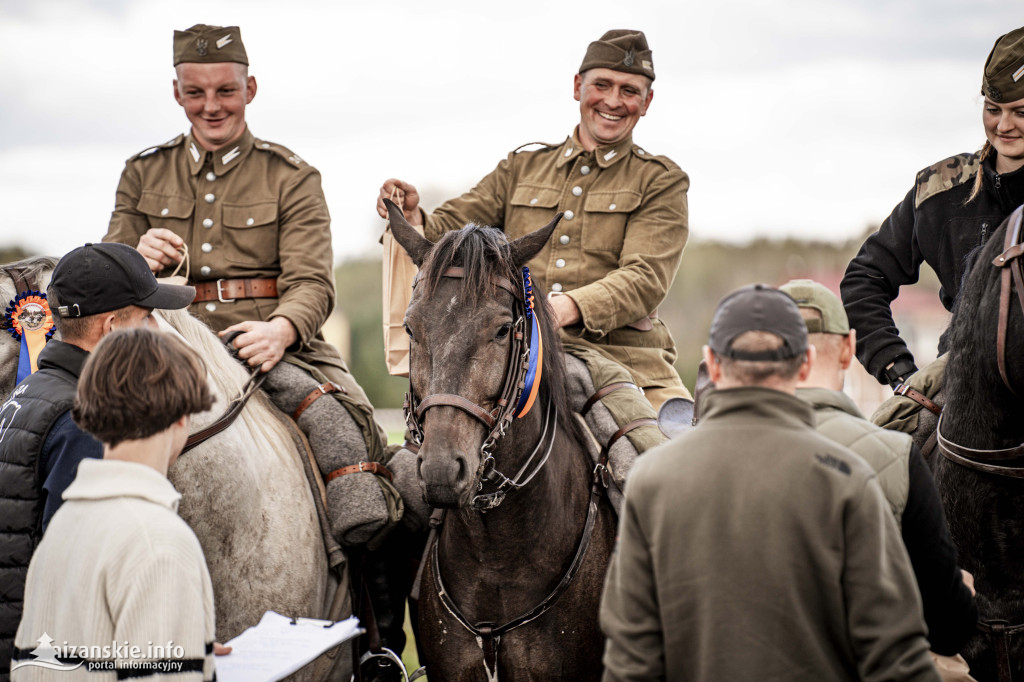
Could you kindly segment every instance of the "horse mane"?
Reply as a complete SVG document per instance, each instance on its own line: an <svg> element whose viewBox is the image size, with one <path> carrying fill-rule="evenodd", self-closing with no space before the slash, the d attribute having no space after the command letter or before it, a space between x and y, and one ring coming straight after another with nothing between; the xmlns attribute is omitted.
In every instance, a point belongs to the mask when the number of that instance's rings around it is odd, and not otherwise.
<svg viewBox="0 0 1024 682"><path fill-rule="evenodd" d="M462 303L470 307L477 306L482 296L495 297L497 287L492 283L492 276L506 278L516 286L522 286L522 269L513 262L510 243L504 232L496 228L472 224L462 229L445 233L431 250L421 266L419 286L424 287L423 295L431 297L449 267L461 267L464 271L459 294ZM559 425L578 442L585 443L586 437L569 404L566 387L566 371L561 342L547 305L546 294L534 279L533 286L534 308L543 340L544 362L539 395L542 400L536 409L547 401L558 407Z"/></svg>
<svg viewBox="0 0 1024 682"><path fill-rule="evenodd" d="M179 333L204 361L213 392L220 398L215 405L215 410L210 414L210 423L219 416L226 403L239 394L249 377L249 372L232 356L216 334L203 323L189 314L187 309L177 310L160 310L159 314L173 330ZM238 417L256 439L265 439L269 448L284 458L293 452L295 446L289 431L279 418L277 409L263 392L257 391L251 397Z"/></svg>
<svg viewBox="0 0 1024 682"><path fill-rule="evenodd" d="M953 308L953 314L947 331L949 356L944 382L944 388L950 408L949 422L959 427L955 431L976 434L986 442L994 436L993 423L1004 411L991 409L993 404L1010 406L1019 402L1005 386L999 374L996 355L996 337L998 325L1001 269L990 264L1001 251L1010 222L1007 218L983 246L972 250L968 257L969 269L965 275L961 289ZM1013 350L1014 337L1012 331L1021 329L1020 307L1015 300L1011 300L1007 339L1007 371L1010 378L1023 377L1017 355ZM1017 292L1011 291L1011 298L1016 300ZM985 447L979 440L975 446ZM945 434L952 437L958 434Z"/></svg>

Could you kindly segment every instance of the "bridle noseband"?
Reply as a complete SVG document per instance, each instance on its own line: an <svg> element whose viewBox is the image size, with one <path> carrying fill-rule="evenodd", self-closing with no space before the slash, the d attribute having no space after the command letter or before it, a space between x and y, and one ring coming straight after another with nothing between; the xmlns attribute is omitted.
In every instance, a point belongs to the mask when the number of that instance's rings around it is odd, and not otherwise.
<svg viewBox="0 0 1024 682"><path fill-rule="evenodd" d="M495 468L493 450L497 441L506 434L513 419L525 415L533 401L523 409L524 392L536 391L536 385L527 387L531 366L538 373L531 378L539 381L539 369L536 358L531 358L531 343L540 333L532 307L532 289L528 269L524 267L524 282L522 287L517 287L507 278L497 275L490 275L490 283L509 292L513 298L512 310L514 321L512 325L509 358L501 390L494 408L489 410L457 394L445 393L432 394L421 400L415 395L410 372L410 382L403 406L407 426L416 445L423 443L422 419L425 412L432 407L445 406L459 409L481 422L488 432L481 447L481 462L479 471L480 487L484 479L499 486L494 493L476 495L472 501L474 509L485 511L500 505L508 491L525 485L546 462L557 434L557 409L552 421L552 405L548 406L541 438L526 464L514 477L508 477ZM554 424L546 453L525 480L526 471L548 434L549 422ZM465 279L465 268L452 265L442 273L442 278ZM414 290L421 278L421 272L413 281ZM528 318L533 324L527 337Z"/></svg>

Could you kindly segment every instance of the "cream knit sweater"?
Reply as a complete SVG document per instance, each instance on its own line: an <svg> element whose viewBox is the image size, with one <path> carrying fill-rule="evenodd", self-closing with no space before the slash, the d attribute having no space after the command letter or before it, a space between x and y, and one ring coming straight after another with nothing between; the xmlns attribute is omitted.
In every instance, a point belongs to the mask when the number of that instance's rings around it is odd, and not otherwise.
<svg viewBox="0 0 1024 682"><path fill-rule="evenodd" d="M193 532L176 513L180 496L167 479L147 465L111 460L86 460L79 467L77 477L62 495L66 501L54 517L32 559L27 577L24 614L16 636L12 675L13 682L47 680L100 682L119 679L115 670L88 672L90 661L105 661L131 668L131 679L193 681L214 679L212 644L216 633L212 585L201 548ZM164 670L147 675L138 662L163 661ZM81 661L77 670L67 670Z"/></svg>

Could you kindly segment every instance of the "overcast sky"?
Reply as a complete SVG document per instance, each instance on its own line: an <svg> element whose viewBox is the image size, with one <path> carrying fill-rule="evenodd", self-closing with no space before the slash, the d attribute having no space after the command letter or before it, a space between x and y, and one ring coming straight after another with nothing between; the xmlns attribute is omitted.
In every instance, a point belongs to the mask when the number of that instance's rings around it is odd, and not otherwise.
<svg viewBox="0 0 1024 682"><path fill-rule="evenodd" d="M513 148L530 141L561 142L578 121L578 104L572 99L572 80L588 43L610 27L644 29L653 50L657 76L653 104L634 132L634 140L651 152L669 156L690 174L691 236L742 241L759 235L847 239L884 218L911 187L917 170L953 154L977 149L983 141L979 90L983 63L996 37L1024 23L1020 3L1003 0L721 0L714 2L623 0L479 2L263 0L0 0L0 243L56 255L104 235L125 158L187 130L187 120L172 98L172 31L200 23L240 26L259 91L246 116L254 135L286 145L321 170L332 219L335 258L374 253L382 224L372 208L382 180L394 176L416 183L430 204L468 189Z"/></svg>

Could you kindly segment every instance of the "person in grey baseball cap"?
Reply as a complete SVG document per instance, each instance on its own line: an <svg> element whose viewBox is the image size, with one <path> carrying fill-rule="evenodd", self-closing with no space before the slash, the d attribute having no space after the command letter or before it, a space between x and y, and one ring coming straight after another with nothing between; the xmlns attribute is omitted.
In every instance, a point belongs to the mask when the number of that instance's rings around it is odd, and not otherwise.
<svg viewBox="0 0 1024 682"><path fill-rule="evenodd" d="M815 432L812 408L794 395L797 381L806 377L815 359L801 314L792 297L761 283L733 292L718 305L704 353L715 389L707 394L699 424L638 459L631 472L620 519L618 549L610 563L599 616L607 638L604 681L635 679L940 680L929 655L917 584L894 521L871 468L849 450Z"/></svg>
<svg viewBox="0 0 1024 682"><path fill-rule="evenodd" d="M92 349L112 330L156 325L152 309L184 309L194 299L194 288L159 283L138 251L122 244L86 244L63 256L52 273L47 299L59 339L50 340L38 355L38 371L28 376L15 388L0 417L0 460L7 464L0 469L0 503L6 511L5 552L9 559L5 572L13 580L24 581L30 558L51 517L62 504L62 493L75 477L80 461L103 457L102 445L77 426L70 415L81 370ZM0 675L7 671L22 610L21 591L0 593Z"/></svg>

